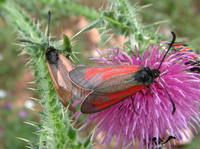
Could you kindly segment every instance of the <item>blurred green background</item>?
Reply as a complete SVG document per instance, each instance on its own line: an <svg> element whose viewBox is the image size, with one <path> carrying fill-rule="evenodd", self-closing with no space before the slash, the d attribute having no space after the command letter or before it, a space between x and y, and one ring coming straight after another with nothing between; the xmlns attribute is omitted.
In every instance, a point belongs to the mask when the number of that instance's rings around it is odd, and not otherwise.
<svg viewBox="0 0 200 149"><path fill-rule="evenodd" d="M36 111L40 111L41 109L37 102L29 97L37 97L36 93L27 88L35 88L30 82L34 81L31 71L24 65L27 59L27 56L19 56L19 46L17 46L16 33L3 16L2 10L0 8L0 149L21 149L26 148L26 142L16 138L26 138L34 142L38 142L37 137L35 134L36 128L26 124L28 121L38 122L40 119ZM133 3L136 3L140 6L149 6L140 10L140 15L141 21L144 25L151 24L155 22L163 21L166 22L157 26L160 33L166 34L173 30L177 35L179 41L183 41L187 43L195 49L200 49L200 35L199 37L200 29L200 0L141 0L132 0ZM70 36L74 34L93 20L95 16L79 16L78 13L72 13L66 5L62 5L62 0L13 0L30 16L35 20L39 20L44 31L47 23L46 15L48 10L52 10L53 14L53 19L51 32L55 39L61 39L63 34ZM76 45L77 49L81 49L88 52L84 52L84 56L87 57L93 53L91 49L98 45L99 39L97 30L93 30L78 36ZM107 1L105 0L75 0L83 5L97 10L106 7ZM175 148L186 149L200 149L200 138L196 134L191 143L178 146ZM95 149L102 148L100 144L97 143ZM0 5L4 4L6 0L0 0ZM115 46L115 43L120 39L116 39L111 45ZM84 57L80 60L86 62Z"/></svg>

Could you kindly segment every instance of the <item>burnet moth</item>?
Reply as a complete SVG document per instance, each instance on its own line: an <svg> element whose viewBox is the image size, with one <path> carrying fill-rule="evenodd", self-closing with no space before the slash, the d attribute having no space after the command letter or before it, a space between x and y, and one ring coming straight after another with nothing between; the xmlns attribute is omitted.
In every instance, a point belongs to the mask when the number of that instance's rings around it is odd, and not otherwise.
<svg viewBox="0 0 200 149"><path fill-rule="evenodd" d="M175 42L172 46L172 51L181 53L185 53L189 58L190 56L190 59L195 60L199 57L198 56L195 52L194 49L193 49L186 44L181 42Z"/></svg>
<svg viewBox="0 0 200 149"><path fill-rule="evenodd" d="M152 138L153 148L154 149L162 149L164 145L165 144L171 140L172 139L177 139L173 136L169 136L165 141L163 139L159 138L158 139L155 137Z"/></svg>
<svg viewBox="0 0 200 149"><path fill-rule="evenodd" d="M193 66L191 69L190 67L190 71L195 72L196 72L200 73L200 69L199 65L200 67L199 55L196 53L195 53L194 49L193 49L186 44L181 42L175 42L172 46L172 51L178 54L182 54L182 55L184 54L186 59L188 59L188 62L185 63L186 65L189 64Z"/></svg>
<svg viewBox="0 0 200 149"><path fill-rule="evenodd" d="M52 46L50 46L50 25L51 17L51 13L49 10L48 15L48 19L47 34L47 38L48 46L44 49L46 49L45 53L46 63L53 85L57 93L62 100L61 100L64 106L66 106L69 104L67 103L72 97L72 90L78 95L82 96L85 94L87 94L87 92L74 84L73 84L69 78L69 70L70 72L73 68L71 61L69 59L70 54L67 57L59 52L59 50L58 50ZM42 46L42 45L33 42L28 40L19 40L22 42L27 42L32 44L36 44ZM66 37L64 37L64 40L70 40Z"/></svg>
<svg viewBox="0 0 200 149"><path fill-rule="evenodd" d="M50 46L50 27L51 17L51 13L49 10L48 15L48 19L47 34L48 46L46 49L45 57L46 57L47 62L46 62L51 79L54 87L56 91L62 100L62 101L65 106L67 102L71 99L72 95L70 89L71 91L71 83L68 77L68 72L72 70L73 68L71 63L69 59L65 56L63 54L59 53L59 51L52 46Z"/></svg>
<svg viewBox="0 0 200 149"><path fill-rule="evenodd" d="M46 50L45 56L46 56L48 70L50 74L53 85L61 99L62 99L63 105L67 106L68 105L67 103L73 96L72 91L73 89L73 93L76 94L77 97L82 97L87 95L90 91L91 90L80 88L82 87L78 86L71 81L69 77L69 73L73 68L71 61L69 59L70 54L69 54L66 56L60 53L59 52L59 51L52 46L50 46L50 40L49 36L50 32L50 27L51 13L49 10L48 15L48 27L47 32L48 42L48 46ZM67 44L70 44L69 40L67 36L64 36L64 42L67 42ZM70 52L72 50L70 49L66 49ZM71 105L69 108L72 109ZM67 47L70 48L71 48L71 46Z"/></svg>
<svg viewBox="0 0 200 149"><path fill-rule="evenodd" d="M73 83L82 88L89 89L92 91L87 95L82 103L81 108L81 112L88 114L99 112L110 107L111 106L118 103L122 101L128 97L135 94L142 89L148 86L154 82L154 80L160 76L160 68L167 54L170 50L176 39L175 33L172 33L173 38L169 46L158 67L159 68L154 68L146 67L138 65L121 65L105 66L91 67L83 66L79 66L69 72L69 77ZM175 104L166 89L165 90L169 97L169 99L172 105L172 114L174 114L176 110Z"/></svg>

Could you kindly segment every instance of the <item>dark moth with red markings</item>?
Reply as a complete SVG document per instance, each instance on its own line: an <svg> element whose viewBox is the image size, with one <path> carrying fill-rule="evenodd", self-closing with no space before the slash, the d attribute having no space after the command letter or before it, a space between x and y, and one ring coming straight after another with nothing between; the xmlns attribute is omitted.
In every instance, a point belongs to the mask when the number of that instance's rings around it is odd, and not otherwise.
<svg viewBox="0 0 200 149"><path fill-rule="evenodd" d="M47 35L47 39L48 45L46 46L43 45L38 43L35 43L31 41L24 39L19 40L22 42L34 44L38 45L45 48L45 54L46 62L51 79L54 87L62 102L64 106L67 106L68 105L68 101L73 97L73 95L71 91L73 90L73 93L80 97L86 96L91 91L89 90L80 88L80 87L71 82L71 81L69 77L69 70L70 72L73 68L72 64L69 58L72 53L71 49L71 45L69 40L67 36L64 35L64 39L63 40L64 44L64 48L68 53L66 56L63 54L59 52L59 50L50 45L50 36L49 38L50 32L50 27L51 13L49 10L48 15L48 22ZM73 108L69 107L70 108L72 109Z"/></svg>
<svg viewBox="0 0 200 149"><path fill-rule="evenodd" d="M77 95L76 96L85 96L91 91L89 90L80 88L80 87L71 82L71 81L69 78L69 73L73 68L72 64L69 58L72 51L71 50L71 45L69 40L67 36L64 35L63 41L64 43L64 47L69 54L66 56L60 52L52 46L50 46L50 40L49 36L50 32L50 25L51 13L49 10L48 17L48 27L47 34L48 42L48 46L46 49L45 58L46 56L48 70L50 74L51 79L53 83L53 85L61 100L64 106L66 106L68 105L68 101L71 100L71 99L73 95L71 91L73 90L73 93Z"/></svg>
<svg viewBox="0 0 200 149"><path fill-rule="evenodd" d="M71 71L73 67L69 59L67 59L64 55L60 53L53 47L48 47L46 53L46 57L48 70L50 74L51 78L52 81L55 89L58 94L62 100L62 103L65 105L67 105L67 103L71 98L72 97L71 90L71 83L70 79L66 76L68 76L69 71Z"/></svg>
<svg viewBox="0 0 200 149"><path fill-rule="evenodd" d="M199 54L196 53L194 49L190 47L186 44L181 42L177 42L173 43L172 47L172 51L177 52L175 53L185 55L185 59L188 59L188 62L185 63L188 64L192 65L192 68L190 68L190 71L195 72L196 72L200 73L200 63Z"/></svg>
<svg viewBox="0 0 200 149"><path fill-rule="evenodd" d="M48 15L48 22L47 35L47 39L48 45L46 49L45 55L47 62L48 71L49 71L52 82L55 89L59 96L62 100L63 105L67 106L67 102L71 99L72 95L71 90L71 82L68 76L68 72L72 70L72 65L70 61L67 57L60 53L59 52L59 51L52 46L50 46L50 29L51 17L51 13L49 10ZM65 44L65 41L64 42Z"/></svg>
<svg viewBox="0 0 200 149"><path fill-rule="evenodd" d="M55 89L58 94L62 100L63 105L67 106L67 102L72 99L72 92L71 92L73 89L73 93L80 97L86 96L90 91L91 90L83 89L80 87L71 82L70 78L69 77L69 73L73 68L73 67L70 60L64 55L60 53L59 52L58 50L51 46L47 48L46 55L47 64L49 73L50 73L51 79L53 83Z"/></svg>
<svg viewBox="0 0 200 149"><path fill-rule="evenodd" d="M165 146L170 146L172 142L165 144L171 137L167 137L171 135L177 138L178 140L188 135L182 132L183 129L191 124L195 124L191 126L199 126L199 116L200 84L199 74L187 71L191 65L185 65L186 60L182 56L175 53L167 55L162 64L162 60L167 50L160 51L164 48L156 44L150 45L140 55L138 49L134 49L135 54L126 53L125 50L117 48L98 50L99 56L91 59L97 64L92 67L77 67L73 70L69 72L69 78L76 84L83 88L84 87L91 88L91 92L86 97L77 99L75 100L74 105L76 105L82 102L81 110L92 112L96 110L102 111L87 115L83 128L85 128L91 124L96 126L94 130L94 136L102 135L101 140L107 146L112 143L113 137L118 143L116 147L126 148L151 149L159 149ZM160 74L158 77L151 77L145 68L149 68L151 73L153 69L159 70ZM126 89L119 90L125 83L133 87L137 87L143 85L138 90L134 89L130 91ZM172 109L172 105L169 100L169 94L176 106L176 110L174 114L171 114ZM153 78L152 83L144 81L146 79L140 75L144 73L148 73L147 78ZM108 95L110 94L119 99L120 101L112 103ZM98 99L95 96L103 95L103 103L109 101L105 105ZM138 74L143 80L136 79L136 74ZM98 101L96 105L91 103ZM99 108L95 105L104 106ZM75 115L80 116L79 112ZM85 105L88 109L84 109ZM153 137L156 137L153 142ZM108 106L106 109L104 105Z"/></svg>
<svg viewBox="0 0 200 149"><path fill-rule="evenodd" d="M91 89L92 93L87 96L82 104L81 109L82 113L93 113L101 111L115 104L122 101L127 97L136 93L142 89L149 84L153 83L154 79L158 77L160 73L158 69L150 69L149 67L145 67L134 65L115 65L115 66L89 67L78 67L73 70L69 72L69 76L72 81L77 85L83 88Z"/></svg>
<svg viewBox="0 0 200 149"><path fill-rule="evenodd" d="M195 53L194 49L193 49L186 44L181 42L176 42L174 43L173 43L172 47L172 51L176 52L185 53L189 58L190 56L190 59L196 60L198 56L199 55Z"/></svg>
<svg viewBox="0 0 200 149"><path fill-rule="evenodd" d="M91 91L85 98L81 106L81 112L87 114L99 112L109 107L122 101L128 97L137 93L137 92L153 83L155 79L159 77L160 73L160 67L175 40L175 35L176 34L172 33L173 37L172 41L167 51L163 57L157 69L148 67L144 67L139 65L116 65L110 66L88 67L78 67L69 72L69 77L73 83L80 87L84 89L90 89ZM173 109L172 113L174 114L175 110L175 105L171 98L169 94L168 94L171 104L172 102Z"/></svg>

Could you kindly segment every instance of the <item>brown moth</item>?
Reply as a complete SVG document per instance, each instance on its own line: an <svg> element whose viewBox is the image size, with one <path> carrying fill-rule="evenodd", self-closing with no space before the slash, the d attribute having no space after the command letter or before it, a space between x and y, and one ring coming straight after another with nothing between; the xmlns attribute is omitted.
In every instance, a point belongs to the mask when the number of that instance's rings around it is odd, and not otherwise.
<svg viewBox="0 0 200 149"><path fill-rule="evenodd" d="M49 45L49 33L50 23L51 13L49 10L48 17L48 28L47 32L48 42L48 46L46 50L45 56L46 56L48 70L50 74L53 85L57 93L62 100L63 105L66 106L69 104L67 103L72 97L72 93L77 97L84 97L91 91L78 86L73 83L69 77L69 73L73 68L71 61L69 59L70 54L66 56L60 53L59 50L55 49L54 47ZM67 53L71 53L71 47L70 42L67 36L64 36L64 43L65 49L69 52Z"/></svg>

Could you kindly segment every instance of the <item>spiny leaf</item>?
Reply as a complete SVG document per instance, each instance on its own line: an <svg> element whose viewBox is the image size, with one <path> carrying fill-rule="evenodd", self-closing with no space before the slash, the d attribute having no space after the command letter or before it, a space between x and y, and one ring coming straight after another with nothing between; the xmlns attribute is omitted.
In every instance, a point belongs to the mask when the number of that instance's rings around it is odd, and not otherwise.
<svg viewBox="0 0 200 149"><path fill-rule="evenodd" d="M97 27L97 26L101 21L102 23L102 19L99 19L95 21L90 24L84 28L82 29L77 33L71 37L71 40L76 37L82 33L92 29L96 27Z"/></svg>
<svg viewBox="0 0 200 149"><path fill-rule="evenodd" d="M68 54L66 56L68 59L69 57L72 53L72 48L71 43L68 37L69 36L63 35L63 45L64 49Z"/></svg>
<svg viewBox="0 0 200 149"><path fill-rule="evenodd" d="M71 140L74 141L76 138L76 130L71 127L70 127L68 131L68 135Z"/></svg>

